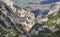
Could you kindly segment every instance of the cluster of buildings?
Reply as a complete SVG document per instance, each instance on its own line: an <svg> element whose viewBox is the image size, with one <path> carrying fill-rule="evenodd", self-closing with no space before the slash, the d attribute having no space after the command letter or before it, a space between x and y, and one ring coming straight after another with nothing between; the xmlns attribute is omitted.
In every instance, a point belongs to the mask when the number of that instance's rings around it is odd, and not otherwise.
<svg viewBox="0 0 60 37"><path fill-rule="evenodd" d="M19 18L19 23L23 25L24 27L25 25L24 29L25 27L25 30L29 31L32 27L34 25L35 17L33 13L25 10L23 9L19 9L18 12L16 12Z"/></svg>

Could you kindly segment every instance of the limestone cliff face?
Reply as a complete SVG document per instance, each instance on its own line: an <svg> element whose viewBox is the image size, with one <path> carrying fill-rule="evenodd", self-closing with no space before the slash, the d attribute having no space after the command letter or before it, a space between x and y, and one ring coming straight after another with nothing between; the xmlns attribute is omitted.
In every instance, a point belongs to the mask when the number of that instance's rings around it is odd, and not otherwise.
<svg viewBox="0 0 60 37"><path fill-rule="evenodd" d="M17 8L13 7L13 3L15 3L9 0L1 0L4 2L5 2L15 13L16 9Z"/></svg>
<svg viewBox="0 0 60 37"><path fill-rule="evenodd" d="M60 7L60 2L56 2L55 4L54 2L54 5L50 10L48 13L49 14L47 15L52 14L54 13L54 14L58 12Z"/></svg>
<svg viewBox="0 0 60 37"><path fill-rule="evenodd" d="M11 27L12 23L13 25L17 25L15 24L18 23L17 16L16 15L10 7L6 5L7 4L2 1L0 1L0 22L1 26L2 24L6 25L7 28Z"/></svg>

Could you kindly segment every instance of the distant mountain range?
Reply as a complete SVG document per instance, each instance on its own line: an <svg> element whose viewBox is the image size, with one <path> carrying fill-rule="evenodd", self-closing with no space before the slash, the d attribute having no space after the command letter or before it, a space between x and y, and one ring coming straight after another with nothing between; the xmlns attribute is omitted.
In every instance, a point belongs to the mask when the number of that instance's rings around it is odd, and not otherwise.
<svg viewBox="0 0 60 37"><path fill-rule="evenodd" d="M39 3L41 4L51 4L56 2L60 2L60 0L46 0L48 1L43 1Z"/></svg>
<svg viewBox="0 0 60 37"><path fill-rule="evenodd" d="M33 11L35 15L37 15L41 13L44 15L46 15L53 6L53 3L59 2L60 0L10 0L14 2L14 4L18 6L27 10L28 11ZM39 10L40 10L40 11L39 12Z"/></svg>

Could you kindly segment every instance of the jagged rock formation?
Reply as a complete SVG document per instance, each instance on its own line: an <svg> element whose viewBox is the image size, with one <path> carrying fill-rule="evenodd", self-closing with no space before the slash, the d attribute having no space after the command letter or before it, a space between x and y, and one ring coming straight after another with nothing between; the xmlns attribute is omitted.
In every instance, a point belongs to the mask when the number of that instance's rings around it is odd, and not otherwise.
<svg viewBox="0 0 60 37"><path fill-rule="evenodd" d="M60 6L60 2L56 2L55 4L54 2L54 5L50 10L48 13L48 15L50 14L54 14L52 13L56 14L59 10Z"/></svg>
<svg viewBox="0 0 60 37"><path fill-rule="evenodd" d="M16 9L17 8L13 7L13 3L15 3L10 0L1 0L4 2L5 2L15 13Z"/></svg>

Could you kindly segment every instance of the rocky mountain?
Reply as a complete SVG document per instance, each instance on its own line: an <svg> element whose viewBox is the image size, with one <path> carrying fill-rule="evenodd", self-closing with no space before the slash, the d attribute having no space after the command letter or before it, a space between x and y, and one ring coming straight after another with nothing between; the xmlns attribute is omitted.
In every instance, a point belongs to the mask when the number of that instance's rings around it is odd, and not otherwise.
<svg viewBox="0 0 60 37"><path fill-rule="evenodd" d="M9 28L10 28L12 23L14 27L14 24L16 27L16 24L20 24L25 27L23 28L27 31L28 31L33 27L34 23L35 17L33 13L25 10L21 8L17 8L19 6L14 6L13 2L12 4L11 1L7 0L6 1L2 0L4 1L0 1L0 6L1 4L0 9L1 13L0 11L1 15L0 14L1 17L0 18L1 24L3 20L4 22L4 24ZM16 28L19 30L19 28L17 26ZM28 30L27 28L28 26ZM8 3L9 2L11 3ZM15 10L16 9L16 12Z"/></svg>
<svg viewBox="0 0 60 37"><path fill-rule="evenodd" d="M16 14L13 12L13 10L5 3L3 1L0 1L0 26L2 29L0 31L1 34L0 34L1 37L4 37L4 36L7 37L8 35L11 35L11 34L9 34L11 30L12 34L14 34L15 33L14 28L15 28L15 30L18 30L19 31L19 28L16 26L17 23L20 24L18 22ZM5 31L6 32L6 34L2 32ZM7 33L7 32L9 32ZM13 32L14 32L14 33ZM8 35L7 34L8 34ZM13 35L12 35L13 36ZM15 35L14 36L15 36Z"/></svg>
<svg viewBox="0 0 60 37"><path fill-rule="evenodd" d="M1 1L5 2L15 13L16 9L17 8L13 7L13 3L15 3L10 1L10 0L3 0Z"/></svg>
<svg viewBox="0 0 60 37"><path fill-rule="evenodd" d="M48 15L51 14L58 12L60 7L60 2L56 2L55 4L54 2L54 5L50 10L48 14Z"/></svg>
<svg viewBox="0 0 60 37"><path fill-rule="evenodd" d="M36 13L37 16L36 18L34 14L35 14L34 11L32 11L30 12L30 11L28 11L26 9L16 6L15 4L11 3L11 1L8 0L0 0L0 37L60 37L60 9L59 8L60 8L60 2L58 2L54 4L50 11L50 8L46 8L49 9L49 12L47 11L47 12L45 12L45 13L47 13L46 15L41 15L44 14L44 13L39 13L38 11L39 11L39 9L36 10L35 12L38 12L38 13ZM44 9L46 9L45 7L45 5L41 9L44 7ZM44 12L43 9L42 12ZM9 1L10 3L7 2ZM52 13L51 15L50 13ZM56 14L54 14L55 12ZM57 8L57 9L54 8ZM43 17L40 17L43 16ZM56 10L56 11L55 10ZM48 12L48 13L47 13ZM48 14L48 15L47 14ZM47 15L47 16L46 15Z"/></svg>

